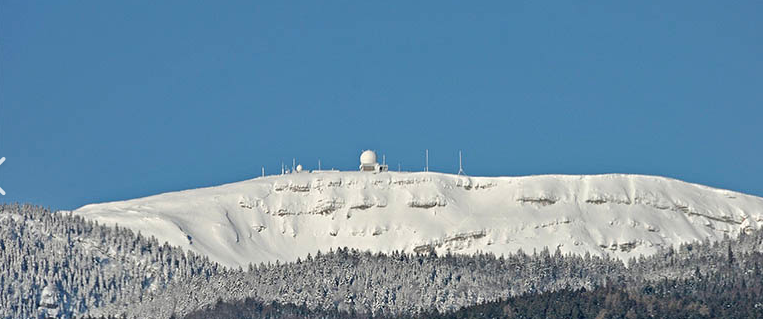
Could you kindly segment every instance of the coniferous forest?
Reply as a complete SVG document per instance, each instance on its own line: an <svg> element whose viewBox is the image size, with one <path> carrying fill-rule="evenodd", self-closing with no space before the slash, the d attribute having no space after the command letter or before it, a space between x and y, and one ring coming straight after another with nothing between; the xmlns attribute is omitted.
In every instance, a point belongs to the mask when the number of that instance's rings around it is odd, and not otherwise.
<svg viewBox="0 0 763 319"><path fill-rule="evenodd" d="M402 253L375 254L342 248L317 253L292 263L251 265L246 269L227 269L203 257L167 245L120 227L106 227L71 215L32 205L1 205L0 213L0 318L396 318L763 318L763 253L763 231L758 230L716 242L693 243L667 248L652 256L624 261L595 256L564 255L557 250L522 252L501 256L482 254L470 256Z"/></svg>

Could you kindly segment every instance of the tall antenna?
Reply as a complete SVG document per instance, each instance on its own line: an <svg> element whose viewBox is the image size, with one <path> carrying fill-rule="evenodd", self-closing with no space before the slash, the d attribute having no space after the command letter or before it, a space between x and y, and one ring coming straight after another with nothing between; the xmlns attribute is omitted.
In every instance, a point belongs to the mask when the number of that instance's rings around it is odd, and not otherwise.
<svg viewBox="0 0 763 319"><path fill-rule="evenodd" d="M318 169L320 172L321 168L321 161L322 160L318 159Z"/></svg>
<svg viewBox="0 0 763 319"><path fill-rule="evenodd" d="M296 167L296 160L297 159L293 158L293 163L292 165L291 172L294 172Z"/></svg>
<svg viewBox="0 0 763 319"><path fill-rule="evenodd" d="M386 156L387 155L383 154L383 161L382 165L386 165Z"/></svg>
<svg viewBox="0 0 763 319"><path fill-rule="evenodd" d="M402 164L398 163L398 172L401 172L401 165Z"/></svg>
<svg viewBox="0 0 763 319"><path fill-rule="evenodd" d="M263 167L262 165L262 177L266 176L265 175L264 165Z"/></svg>
<svg viewBox="0 0 763 319"><path fill-rule="evenodd" d="M282 161L281 163L281 175L284 175L285 171L284 163Z"/></svg>
<svg viewBox="0 0 763 319"><path fill-rule="evenodd" d="M426 149L425 152L425 171L427 172L429 171L428 160L428 149Z"/></svg>
<svg viewBox="0 0 763 319"><path fill-rule="evenodd" d="M466 175L463 169L462 162L462 153L463 152L459 151L459 168L458 175Z"/></svg>
<svg viewBox="0 0 763 319"><path fill-rule="evenodd" d="M0 158L0 164L4 163L6 159L7 158L4 157ZM6 193L1 187L0 190L0 195L6 195Z"/></svg>

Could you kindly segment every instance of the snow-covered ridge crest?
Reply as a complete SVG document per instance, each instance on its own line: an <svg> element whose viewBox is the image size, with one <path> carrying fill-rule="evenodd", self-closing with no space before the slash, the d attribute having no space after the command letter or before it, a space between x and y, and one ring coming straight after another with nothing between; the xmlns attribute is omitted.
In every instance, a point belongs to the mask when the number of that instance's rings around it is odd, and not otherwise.
<svg viewBox="0 0 763 319"><path fill-rule="evenodd" d="M618 174L584 176L566 175L549 175L518 177L470 177L428 172L414 173L320 172L269 176L220 186L169 193L125 201L88 205L78 209L73 213L107 224L116 224L205 255L227 266L243 266L252 263L295 260L308 254L344 246L377 252L435 250L439 252L470 253L482 250L499 254L547 247L573 253L609 254L617 258L652 254L660 247L689 241L720 238L759 228L763 220L763 198L722 190L662 177Z"/></svg>

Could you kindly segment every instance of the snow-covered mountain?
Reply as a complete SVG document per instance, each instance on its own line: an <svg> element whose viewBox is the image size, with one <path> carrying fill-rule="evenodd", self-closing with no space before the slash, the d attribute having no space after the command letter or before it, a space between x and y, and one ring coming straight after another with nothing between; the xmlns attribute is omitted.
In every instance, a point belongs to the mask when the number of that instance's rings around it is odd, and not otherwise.
<svg viewBox="0 0 763 319"><path fill-rule="evenodd" d="M209 257L227 266L245 266L249 263L291 261L308 254L344 246L377 252L435 250L439 253L469 253L484 251L500 254L522 250L529 252L547 247L573 253L609 254L618 258L653 254L659 247L708 238L712 240L758 228L763 222L763 198L722 190L661 177L619 174L586 176L556 175L517 177L470 177L428 172L412 173L388 172L314 172L270 176L214 187L175 192L126 201L87 205L73 212L103 224L117 224Z"/></svg>

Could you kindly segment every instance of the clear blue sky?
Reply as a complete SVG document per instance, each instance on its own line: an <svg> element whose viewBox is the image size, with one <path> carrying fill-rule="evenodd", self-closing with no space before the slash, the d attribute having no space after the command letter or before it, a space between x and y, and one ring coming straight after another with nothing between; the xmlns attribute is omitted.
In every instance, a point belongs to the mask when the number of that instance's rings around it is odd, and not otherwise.
<svg viewBox="0 0 763 319"><path fill-rule="evenodd" d="M680 1L628 2L532 1L454 2L305 1L262 5L260 1L223 2L161 1L5 1L0 1L0 155L8 158L0 168L0 186L8 192L0 201L35 203L67 210L92 202L127 199L164 192L245 180L259 175L261 165L271 174L279 173L281 161L289 163L293 157L312 169L320 158L324 167L357 170L359 152L366 147L385 153L392 169L422 170L424 149L429 147L431 169L456 173L458 149L463 149L467 174L480 175L632 173L660 175L763 196L763 4L759 1Z"/></svg>

